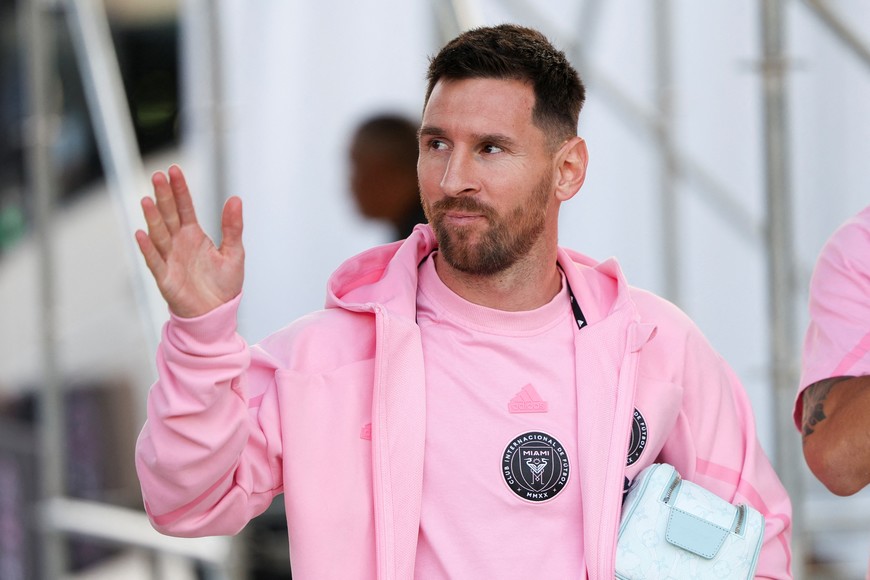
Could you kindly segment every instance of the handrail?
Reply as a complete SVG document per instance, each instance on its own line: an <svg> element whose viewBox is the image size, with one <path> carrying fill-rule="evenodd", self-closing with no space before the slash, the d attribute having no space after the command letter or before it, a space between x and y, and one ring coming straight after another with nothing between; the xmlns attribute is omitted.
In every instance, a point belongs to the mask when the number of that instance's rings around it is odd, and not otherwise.
<svg viewBox="0 0 870 580"><path fill-rule="evenodd" d="M53 498L43 502L39 507L39 516L41 523L63 533L78 535L107 542L115 545L142 548L193 559L206 564L221 567L229 567L232 552L232 538L222 536L195 538L177 538L161 534L152 527L145 513L136 510L93 501L68 498Z"/></svg>

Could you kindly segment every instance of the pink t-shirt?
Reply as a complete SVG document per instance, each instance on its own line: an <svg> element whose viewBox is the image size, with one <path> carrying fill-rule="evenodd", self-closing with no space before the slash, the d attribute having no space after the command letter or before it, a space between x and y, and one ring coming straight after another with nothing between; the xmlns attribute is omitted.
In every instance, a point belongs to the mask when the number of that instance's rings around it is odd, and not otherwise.
<svg viewBox="0 0 870 580"><path fill-rule="evenodd" d="M810 323L804 342L800 391L822 379L839 376L858 376L870 373L870 205L838 229L826 243L817 261L811 282L809 307ZM800 424L801 412L799 395L795 410L796 424Z"/></svg>
<svg viewBox="0 0 870 580"><path fill-rule="evenodd" d="M439 280L432 255L421 265L417 299L418 321L422 334L426 379L426 434L421 518L415 578L584 578L581 495L577 475L577 405L573 332L577 331L563 277L562 290L551 302L533 311L505 312L472 304L452 292Z"/></svg>

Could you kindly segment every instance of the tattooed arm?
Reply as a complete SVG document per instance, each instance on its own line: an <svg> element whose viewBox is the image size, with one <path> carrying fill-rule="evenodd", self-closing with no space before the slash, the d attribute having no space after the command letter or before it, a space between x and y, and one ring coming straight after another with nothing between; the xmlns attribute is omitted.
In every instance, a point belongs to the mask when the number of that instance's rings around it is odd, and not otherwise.
<svg viewBox="0 0 870 580"><path fill-rule="evenodd" d="M832 492L842 496L851 495L859 491L870 482L870 376L855 377L835 377L817 382L807 388L803 394L803 412L802 427L804 456L809 467L819 480Z"/></svg>

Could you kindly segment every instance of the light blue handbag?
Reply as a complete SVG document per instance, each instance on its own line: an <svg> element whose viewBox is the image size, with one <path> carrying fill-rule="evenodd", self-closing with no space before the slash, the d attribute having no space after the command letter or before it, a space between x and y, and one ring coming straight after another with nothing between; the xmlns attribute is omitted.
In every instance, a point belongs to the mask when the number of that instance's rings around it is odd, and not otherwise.
<svg viewBox="0 0 870 580"><path fill-rule="evenodd" d="M682 479L672 465L654 464L641 471L635 478L624 500L616 554L616 578L622 580L657 579L752 579L763 540L764 517L752 507L744 504L734 505L698 485Z"/></svg>

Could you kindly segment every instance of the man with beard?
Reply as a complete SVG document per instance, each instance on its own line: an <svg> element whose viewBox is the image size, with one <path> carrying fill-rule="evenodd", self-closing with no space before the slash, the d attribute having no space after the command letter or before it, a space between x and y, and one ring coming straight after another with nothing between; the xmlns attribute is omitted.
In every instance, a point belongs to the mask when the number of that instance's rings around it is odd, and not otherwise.
<svg viewBox="0 0 870 580"><path fill-rule="evenodd" d="M614 260L599 263L558 245L558 210L583 184L589 154L576 129L585 91L573 66L540 33L510 24L467 31L446 45L431 61L419 141L418 180L429 226L418 226L407 240L370 250L346 262L330 277L326 306L249 348L234 330L242 283L241 201L230 198L224 208L222 245L216 249L198 227L183 176L177 166L153 178L156 201L142 200L149 232L136 232L140 248L172 312L158 358L160 377L149 396L148 419L137 444L137 464L147 511L157 530L176 535L233 534L284 492L294 578L613 578L617 529L625 484L652 462L670 462L681 474L732 502L748 502L766 516L766 529L756 574L762 577L789 578L790 501L758 443L748 398L736 378L684 314L660 298L628 286Z"/></svg>

